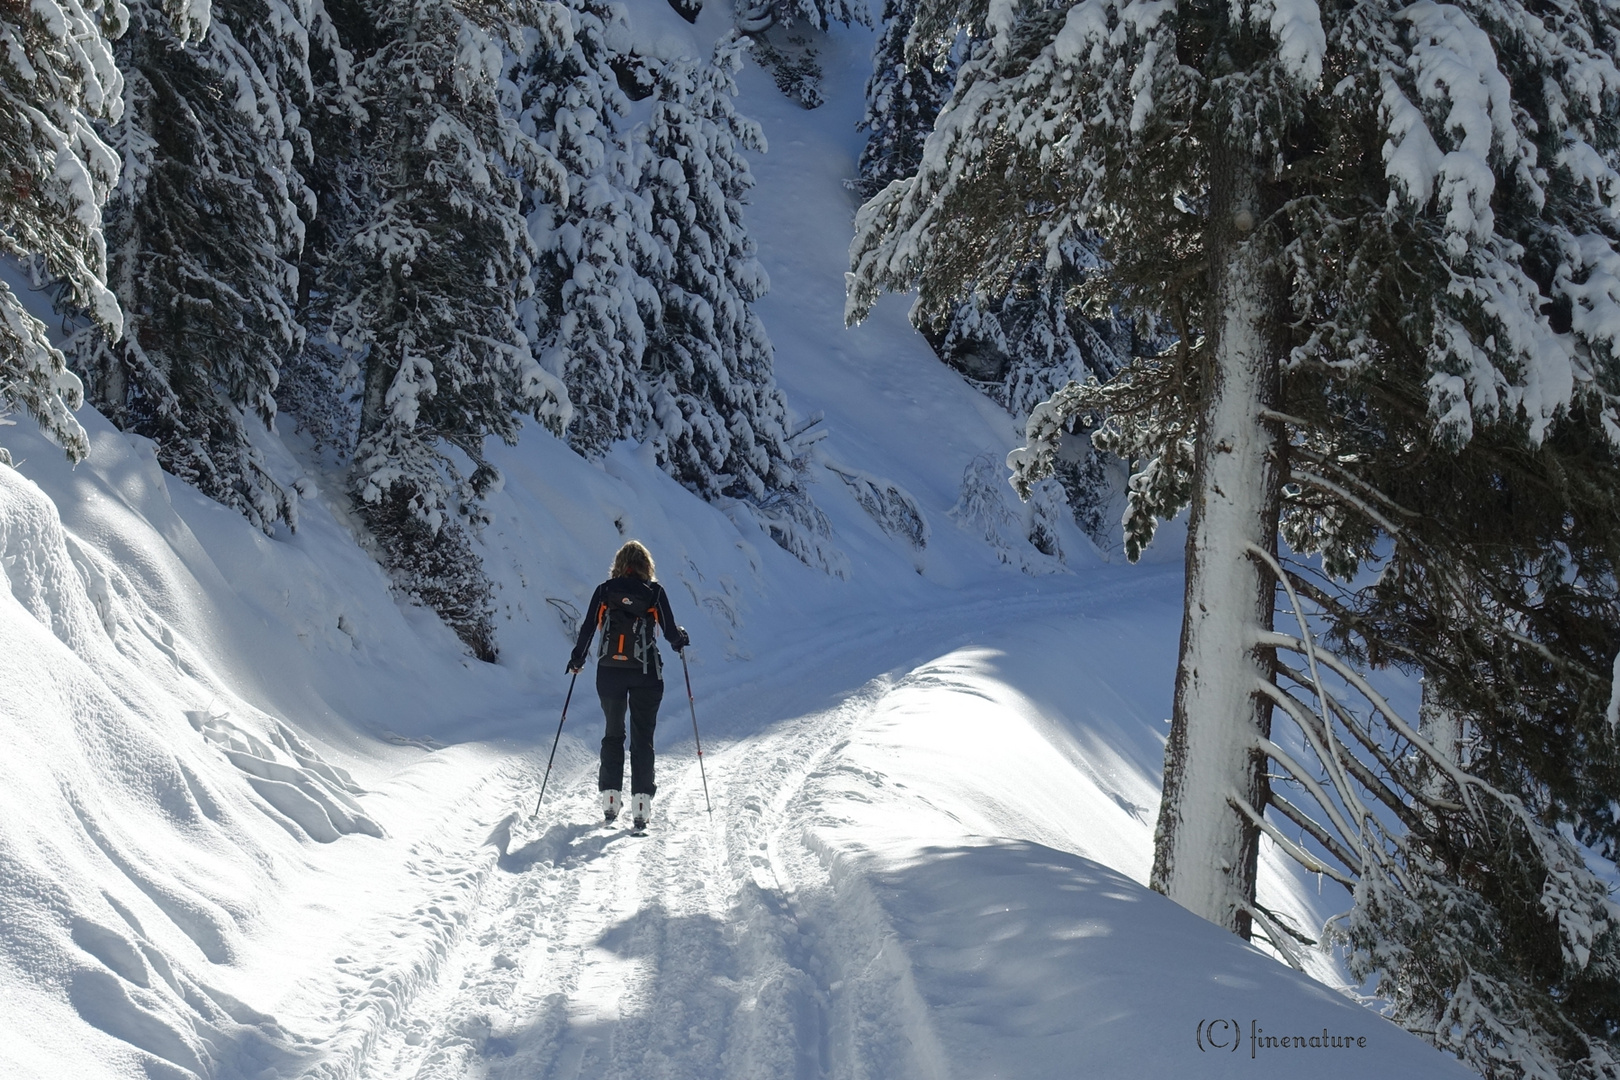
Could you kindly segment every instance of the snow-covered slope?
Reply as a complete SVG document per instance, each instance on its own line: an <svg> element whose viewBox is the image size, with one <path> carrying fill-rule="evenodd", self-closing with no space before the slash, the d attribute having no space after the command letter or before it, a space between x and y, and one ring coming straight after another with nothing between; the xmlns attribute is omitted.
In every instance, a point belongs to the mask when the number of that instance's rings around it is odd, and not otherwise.
<svg viewBox="0 0 1620 1080"><path fill-rule="evenodd" d="M840 326L858 106L871 34L852 29L821 41L828 104L804 113L757 71L744 72L742 106L769 136L751 219L775 288L759 308L776 343L779 380L802 420L824 413L813 488L848 577L814 571L773 544L745 508L702 504L630 445L586 463L540 428L492 456L506 476L482 540L501 606L499 665L477 664L431 614L398 605L344 519L340 483L294 445L265 437L274 467L305 496L299 533L271 540L158 469L150 447L87 412L93 457L73 470L25 419L4 433L19 467L0 475L0 883L0 1077L941 1077L1462 1075L1416 1039L1145 890L1181 597L1174 545L1155 566L1110 564L1066 526L1061 563L1025 542L1009 490L1001 516L969 513L960 486L977 462L997 463L1017 439L1018 424L934 361L893 301L855 332ZM647 541L693 643L691 677L706 750L700 774L678 669L662 709L657 822L646 839L597 825L593 761L600 717L587 683L575 689L542 813L530 820L567 688L568 629L625 536ZM717 4L689 28L660 0L636 0L631 19L659 49L704 48L727 24ZM886 532L861 505L862 482L894 485L914 498L928 524L925 548ZM1266 882L1307 927L1340 902L1267 860ZM1233 1040L1253 1034L1365 1039L1365 1045L1281 1050Z"/></svg>

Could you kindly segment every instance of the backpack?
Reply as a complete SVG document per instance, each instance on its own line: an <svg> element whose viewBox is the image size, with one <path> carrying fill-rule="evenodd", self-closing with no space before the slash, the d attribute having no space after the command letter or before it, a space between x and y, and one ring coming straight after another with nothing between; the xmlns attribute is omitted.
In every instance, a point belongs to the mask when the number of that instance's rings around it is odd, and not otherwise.
<svg viewBox="0 0 1620 1080"><path fill-rule="evenodd" d="M598 652L598 666L639 669L645 674L658 674L660 663L654 640L654 629L657 625L656 592L650 584L638 581L613 581L605 591L597 615L602 634Z"/></svg>

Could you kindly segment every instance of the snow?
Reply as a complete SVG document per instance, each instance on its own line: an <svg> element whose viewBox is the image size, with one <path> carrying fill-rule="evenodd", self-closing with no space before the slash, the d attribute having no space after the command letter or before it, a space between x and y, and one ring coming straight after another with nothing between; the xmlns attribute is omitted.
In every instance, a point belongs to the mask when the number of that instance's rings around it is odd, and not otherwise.
<svg viewBox="0 0 1620 1080"><path fill-rule="evenodd" d="M935 361L892 297L855 331L841 319L862 91L872 34L840 29L820 42L828 103L807 114L753 67L742 72L740 107L770 139L747 218L773 289L755 306L773 338L779 383L799 417L825 413L811 485L849 580L813 570L775 545L746 511L703 504L659 470L648 448L621 444L592 464L533 422L517 445L488 448L506 483L490 497L480 551L497 587L501 663L476 663L433 615L398 603L349 526L343 483L288 430L256 434L277 481L302 493L298 533L273 539L160 470L150 445L81 410L91 455L74 469L27 418L3 430L18 469L0 468L0 952L0 1074L20 1080L147 1077L965 1077L1194 1076L1446 1077L1468 1075L1412 1036L1145 889L1182 602L1172 529L1165 560L1131 568L1105 559L1065 520L1060 563L1003 529L1013 562L951 515L976 460L1000 461L1021 439L1021 424ZM541 815L529 821L563 703L572 622L626 536L646 541L694 646L687 653L713 813L705 814L683 683L670 680L658 739L661 791L646 839L598 826L593 774L599 715L584 685L572 700ZM1277 909L1306 928L1343 905L1265 848L1260 876ZM1356 1048L1230 1050L1232 1032L1365 1037ZM871 502L919 515L916 543L884 525ZM731 20L711 3L688 32L713 41ZM631 7L661 33L678 31L661 0ZM1312 973L1342 979L1325 956Z"/></svg>
<svg viewBox="0 0 1620 1080"><path fill-rule="evenodd" d="M1613 666L1613 677L1610 697L1606 712L1606 718L1612 730L1620 730L1620 653L1616 654Z"/></svg>
<svg viewBox="0 0 1620 1080"><path fill-rule="evenodd" d="M1277 43L1278 55L1286 71L1293 76L1302 88L1312 89L1321 81L1324 56L1327 46L1326 34L1321 21L1321 11L1317 0L1269 0L1255 5L1250 9L1250 21L1267 28Z"/></svg>

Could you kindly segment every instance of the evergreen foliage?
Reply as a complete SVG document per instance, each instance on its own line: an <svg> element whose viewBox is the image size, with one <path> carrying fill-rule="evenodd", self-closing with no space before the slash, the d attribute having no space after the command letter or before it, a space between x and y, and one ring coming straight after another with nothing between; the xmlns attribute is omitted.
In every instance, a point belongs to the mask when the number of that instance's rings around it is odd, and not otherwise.
<svg viewBox="0 0 1620 1080"><path fill-rule="evenodd" d="M673 61L661 66L645 143L651 153L643 173L654 230L668 252L659 289L664 308L645 361L654 420L647 434L664 468L685 486L711 500L723 496L762 500L770 490L793 486L785 402L773 381L771 343L750 304L765 293L769 283L742 222L742 202L754 183L742 150L766 148L761 129L737 115L731 101L745 43L731 35L719 43L712 62Z"/></svg>
<svg viewBox="0 0 1620 1080"><path fill-rule="evenodd" d="M119 427L153 438L162 466L270 531L277 520L296 527L296 495L270 475L248 432L248 417L272 424L280 367L303 346L303 330L295 317L298 254L314 201L298 170L310 154L296 99L309 96L308 31L320 11L304 0L291 8L280 0L220 0L200 40L188 48L163 11L151 4L133 4L130 29L114 49L127 78L125 115L107 134L124 159L124 172L107 208L112 283L127 314L122 338L95 327L74 336L74 364L85 378L91 400Z"/></svg>
<svg viewBox="0 0 1620 1080"><path fill-rule="evenodd" d="M934 312L916 306L910 316L940 358L1014 415L1024 415L1071 380L1111 376L1127 356L1141 350L1131 322L1106 308L1087 314L1084 301L1099 267L1094 238L1071 237L1059 246L1056 267L1049 258L1032 259L1021 266L999 267L991 278L963 284L963 294ZM868 199L894 181L912 177L922 163L925 142L953 86L961 51L986 48L986 42L943 37L924 46L915 33L919 0L888 0L867 90L866 112L858 128L869 132L852 189ZM1083 439L1072 439L1058 471L1076 522L1101 544L1110 528L1103 511L1113 500L1111 472Z"/></svg>
<svg viewBox="0 0 1620 1080"><path fill-rule="evenodd" d="M566 384L574 413L566 434L571 445L589 457L602 453L618 438L650 442L666 472L703 497L759 500L797 486L786 435L786 406L774 383L770 342L750 305L769 287L741 214L753 180L742 151L765 149L759 127L736 114L732 99L745 41L728 37L709 61L647 59L614 53L606 42L621 14L587 5L573 11L573 35L534 52L523 68L524 126L556 156L570 179L568 200L536 190L530 197L530 223L543 253L537 264L535 298L526 310L544 362ZM628 70L647 82L653 102L646 127L626 131L627 103L619 77Z"/></svg>
<svg viewBox="0 0 1620 1080"><path fill-rule="evenodd" d="M382 547L381 557L405 592L428 600L481 658L495 656L487 580L462 530L479 522L477 503L500 479L481 449L489 434L515 443L523 413L559 430L568 418L563 385L537 363L518 324L517 301L528 291L534 250L520 207L520 178L561 190L565 179L555 159L520 129L502 92L507 58L497 34L504 28L525 48L519 28L561 35L548 7L530 12L491 6L477 10L485 24L445 0L381 6L376 19L379 47L356 67L356 84L369 119L361 147L366 214L349 239L342 273L348 288L334 320L343 347L360 360L363 397L350 483L362 516Z"/></svg>
<svg viewBox="0 0 1620 1080"><path fill-rule="evenodd" d="M774 26L792 27L801 22L817 30L826 31L832 23L871 25L869 12L864 0L745 0L736 7L737 28L745 34L760 34Z"/></svg>
<svg viewBox="0 0 1620 1080"><path fill-rule="evenodd" d="M1111 377L1136 344L1128 320L1088 319L1078 302L1082 288L1097 271L1097 258L1090 244L1073 239L1063 247L1061 264L1055 272L1036 262L1026 263L998 287L979 284L942 316L941 323L926 328L939 356L1015 415L1025 415L1071 381Z"/></svg>
<svg viewBox="0 0 1620 1080"><path fill-rule="evenodd" d="M346 456L358 440L358 411L353 393L360 371L353 357L337 346L336 318L352 284L346 274L349 243L366 215L362 145L367 117L353 75L356 55L367 55L377 47L375 27L360 0L330 0L312 29L309 65L312 86L307 102L301 102L301 130L309 139L310 153L301 170L315 204L314 216L307 221L298 263L297 321L304 330L304 348L285 361L276 393L279 412L289 414L298 429L308 435L315 450Z"/></svg>
<svg viewBox="0 0 1620 1080"><path fill-rule="evenodd" d="M869 133L858 165L858 177L850 185L864 198L869 198L892 181L913 175L921 161L924 142L954 82L954 66L950 57L907 59L906 46L915 18L917 0L885 0L881 15L882 29L873 57L873 71L866 88L866 109L858 128Z"/></svg>
<svg viewBox="0 0 1620 1080"><path fill-rule="evenodd" d="M587 3L570 9L571 33L542 42L527 56L519 72L522 129L558 160L567 177L566 193L531 187L525 196L530 230L541 252L534 269L534 295L523 309L526 327L547 370L565 384L572 411L565 433L571 446L588 457L603 454L614 440L637 435L650 423L652 409L640 371L651 325L658 320L661 302L654 282L664 253L654 237L648 200L639 192L641 164L623 130L628 104L613 66L644 70L645 66L608 48L608 35L624 30L623 14L606 5Z"/></svg>
<svg viewBox="0 0 1620 1080"><path fill-rule="evenodd" d="M743 499L822 565L838 564L823 519L809 502L787 441L785 405L772 377L770 344L751 305L768 287L740 215L752 179L742 154L764 140L730 103L742 45L728 38L714 62L649 60L630 51L623 10L592 0L386 3L349 0L142 0L129 11L42 0L24 16L0 12L0 140L18 164L0 201L6 250L55 280L62 311L78 321L70 350L81 381L11 294L0 289L0 395L31 410L76 459L88 446L70 411L88 395L118 426L153 438L163 467L237 510L268 533L297 523L297 489L271 476L252 433L288 410L319 450L347 464L358 511L399 591L436 609L481 657L495 656L489 585L475 554L481 499L501 481L482 451L489 435L514 442L527 414L593 457L621 438L651 441L661 465L710 500ZM628 95L657 95L647 125L630 125Z"/></svg>
<svg viewBox="0 0 1620 1080"><path fill-rule="evenodd" d="M1493 1076L1614 1077L1620 912L1561 831L1601 850L1614 850L1617 734L1605 717L1620 640L1620 523L1612 499L1620 484L1620 176L1614 169L1620 101L1616 12L1609 5L1265 3L1246 7L1093 1L1055 12L925 0L915 33L924 46L961 26L981 26L995 47L965 65L915 178L876 194L859 218L849 314L861 316L882 289L920 288L923 311L944 313L967 286L1039 260L1051 266L1071 239L1098 229L1118 301L1168 317L1179 342L1103 381L1071 384L1032 412L1028 447L1013 458L1021 486L1045 474L1076 421L1101 422L1095 444L1133 463L1125 541L1134 558L1160 521L1190 506L1189 590L1251 573L1210 535L1210 481L1241 446L1205 434L1235 406L1256 419L1239 428L1271 465L1244 481L1264 490L1278 525L1249 546L1249 563L1271 559L1279 535L1320 570L1277 568L1326 624L1324 638L1353 660L1418 669L1464 735L1455 759L1374 703L1361 715L1333 705L1330 686L1303 662L1254 683L1317 747L1318 762L1294 763L1269 739L1269 721L1233 734L1252 764L1223 780L1252 831L1280 813L1321 846L1301 857L1334 866L1355 897L1342 931L1361 974L1377 974L1399 1020ZM1165 856L1192 788L1179 786L1198 722L1179 685L1154 883L1202 872ZM1312 791L1334 732L1362 763L1341 789ZM1229 924L1285 938L1238 874ZM1403 827L1386 833L1340 808L1353 798L1380 803ZM1234 347L1257 363L1254 395L1232 405ZM1252 632L1259 670L1279 643L1265 614ZM1257 843L1245 837L1224 859L1241 870ZM1424 770L1444 772L1446 796L1424 794ZM1282 787L1251 780L1267 758ZM1347 583L1361 567L1380 571L1367 587ZM1263 611L1279 577L1261 574ZM1327 653L1300 644L1312 666Z"/></svg>
<svg viewBox="0 0 1620 1080"><path fill-rule="evenodd" d="M43 1L7 6L0 10L0 152L10 174L0 185L0 252L25 260L39 258L46 273L64 283L70 300L114 335L120 331L123 315L106 282L105 248L101 230L101 207L120 170L117 154L97 135L92 120L117 117L122 109L122 77L112 57L109 39L123 32L126 13L122 5L72 0ZM0 402L21 405L75 462L88 453L88 440L71 412L82 402L82 386L46 335L45 327L29 314L8 287L0 283Z"/></svg>

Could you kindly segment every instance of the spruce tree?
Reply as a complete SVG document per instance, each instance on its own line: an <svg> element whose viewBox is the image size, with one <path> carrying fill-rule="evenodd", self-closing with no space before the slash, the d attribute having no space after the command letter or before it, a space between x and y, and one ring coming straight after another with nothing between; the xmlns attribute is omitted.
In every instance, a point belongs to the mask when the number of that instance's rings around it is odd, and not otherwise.
<svg viewBox="0 0 1620 1080"><path fill-rule="evenodd" d="M0 11L0 122L0 152L10 173L0 188L0 252L22 260L38 259L45 273L65 284L68 299L114 336L121 331L123 316L107 282L100 209L119 172L118 156L95 132L94 119L117 117L122 109L122 78L113 59L109 41L124 31L125 10L121 4L60 0L9 6ZM0 282L0 403L21 405L75 462L89 452L86 434L71 413L82 403L82 385L48 337L44 325L31 315L8 287Z"/></svg>
<svg viewBox="0 0 1620 1080"><path fill-rule="evenodd" d="M527 331L545 368L565 384L572 411L565 433L570 446L586 456L601 455L614 440L640 435L650 422L652 410L642 366L650 327L658 321L661 303L653 280L667 256L653 236L649 202L639 192L641 165L623 127L629 104L615 73L615 64L628 72L644 69L637 59L609 49L608 35L624 36L624 14L610 6L585 3L569 8L570 32L553 35L527 55L516 77L522 94L521 127L554 157L566 174L566 191L531 185L526 194L530 230L540 250L534 268L535 294L524 306Z"/></svg>
<svg viewBox="0 0 1620 1080"><path fill-rule="evenodd" d="M644 437L652 443L664 468L685 486L711 500L723 495L756 500L795 483L787 440L785 401L774 383L770 340L750 304L766 292L769 282L742 220L742 203L754 183L742 151L766 148L759 126L736 115L732 100L746 42L731 34L717 44L712 61L669 61L660 66L645 145L651 151L644 167L644 188L650 200L653 231L669 252L659 286L664 310L645 359L653 420Z"/></svg>
<svg viewBox="0 0 1620 1080"><path fill-rule="evenodd" d="M314 206L298 169L309 153L294 95L307 96L310 84L307 48L312 12L307 2L292 8L278 0L221 0L200 40L188 46L159 6L133 4L130 29L114 50L127 78L125 115L107 133L126 165L106 211L112 283L127 316L122 338L93 327L74 336L74 364L86 380L90 398L117 426L153 438L163 467L270 531L278 520L296 526L296 497L270 475L248 432L249 416L268 426L277 412L274 395L283 361L302 347L303 332L295 317L296 258Z"/></svg>
<svg viewBox="0 0 1620 1080"><path fill-rule="evenodd" d="M944 101L948 98L954 78L952 57L915 56L908 58L906 47L914 21L918 0L886 0L882 10L882 31L873 55L873 72L867 83L865 112L857 128L868 133L858 165L858 176L850 186L866 199L894 180L911 176L920 164L924 142Z"/></svg>
<svg viewBox="0 0 1620 1080"><path fill-rule="evenodd" d="M1037 262L1025 263L1006 278L977 284L932 325L914 313L939 356L1008 410L1021 417L1071 381L1111 377L1136 345L1128 319L1088 318L1080 294L1097 269L1096 253L1088 242L1073 239L1063 247L1062 260L1056 272Z"/></svg>
<svg viewBox="0 0 1620 1080"><path fill-rule="evenodd" d="M364 136L367 114L354 79L355 60L377 49L376 26L361 0L333 0L314 23L310 51L310 94L300 102L302 129L309 139L308 161L301 170L316 207L307 223L298 264L297 322L304 330L304 347L284 364L276 394L277 405L308 438L313 449L345 459L357 442L358 412L353 399L359 376L359 364L337 344L336 318L352 284L347 275L349 242L366 217Z"/></svg>
<svg viewBox="0 0 1620 1080"><path fill-rule="evenodd" d="M414 0L375 8L377 48L356 67L356 84L369 121L361 144L365 214L350 237L340 271L346 289L333 321L342 345L359 362L363 400L349 483L357 505L401 591L435 609L481 659L496 658L489 585L467 533L481 524L479 501L500 479L482 452L488 435L515 442L525 413L560 431L568 416L563 385L536 362L519 323L518 303L530 288L534 249L520 207L521 181L548 182L560 193L564 180L556 161L520 128L513 116L518 103L505 96L508 51L528 48L523 30L554 31L546 10L490 5L468 11L445 0Z"/></svg>
<svg viewBox="0 0 1620 1080"><path fill-rule="evenodd" d="M870 25L870 16L864 0L745 0L736 7L737 29L748 34L761 34L775 26L792 27L802 22L819 31L826 31L832 23Z"/></svg>
<svg viewBox="0 0 1620 1080"><path fill-rule="evenodd" d="M1159 520L1189 508L1186 614L1152 884L1210 920L1289 948L1288 935L1253 892L1260 833L1355 891L1342 931L1359 972L1379 975L1400 1019L1491 1075L1612 1076L1620 917L1569 835L1599 836L1596 811L1614 774L1615 738L1602 719L1620 636L1614 569L1620 390L1617 226L1615 17L1599 6L1263 4L1241 9L1187 2L1157 7L1101 2L1053 12L925 3L919 35L980 24L995 48L965 66L917 177L876 195L859 218L849 313L860 316L881 290L920 286L924 309L944 310L964 284L1055 253L1068 238L1095 228L1119 299L1171 321L1179 341L1160 356L1138 358L1109 381L1068 386L1030 416L1030 446L1013 457L1020 486L1043 475L1076 419L1101 420L1096 443L1133 463L1126 549L1139 552ZM1451 754L1402 718L1324 644L1367 662L1402 664L1432 677L1434 708L1451 713L1480 753ZM1312 750L1302 763L1270 737L1274 708ZM1278 534L1318 561L1313 576L1280 565ZM1301 625L1297 635L1272 626L1279 580ZM1347 577L1367 565L1384 570L1373 587L1352 590ZM1338 700L1347 685L1367 703L1359 713ZM1276 828L1275 818L1312 838L1302 847Z"/></svg>
<svg viewBox="0 0 1620 1080"><path fill-rule="evenodd" d="M1131 321L1108 310L1086 312L1083 296L1098 263L1094 238L1071 237L1060 246L1057 266L1039 258L965 286L954 303L934 313L918 305L910 317L941 359L1014 415L1022 415L1071 380L1090 376L1109 377L1138 344ZM961 54L988 46L964 33L926 42L915 34L918 0L888 0L867 90L867 110L859 127L869 132L852 189L869 198L893 181L913 176L921 162L924 145L942 105L950 96ZM1107 543L1105 509L1115 495L1112 472L1077 431L1057 469L1076 522L1100 543Z"/></svg>

